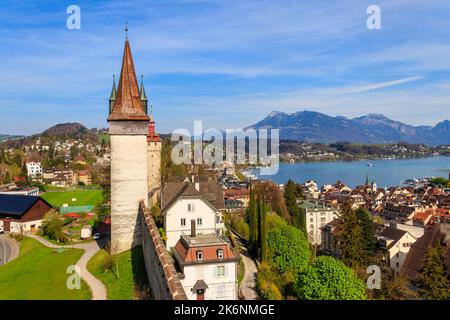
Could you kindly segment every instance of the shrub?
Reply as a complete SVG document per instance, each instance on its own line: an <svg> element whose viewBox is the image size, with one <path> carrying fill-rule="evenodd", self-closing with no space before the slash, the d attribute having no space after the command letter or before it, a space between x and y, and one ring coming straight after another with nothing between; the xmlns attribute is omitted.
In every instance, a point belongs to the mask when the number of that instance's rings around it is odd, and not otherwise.
<svg viewBox="0 0 450 320"><path fill-rule="evenodd" d="M256 284L256 288L261 298L267 300L282 300L283 296L281 292L276 283L276 276L274 270L271 269L270 265L265 263L261 263L258 271Z"/></svg>
<svg viewBox="0 0 450 320"><path fill-rule="evenodd" d="M331 257L321 256L316 259L304 272L300 273L294 286L294 291L299 299L314 300L363 300L367 299L365 285L362 280L358 278L354 271L339 261Z"/></svg>
<svg viewBox="0 0 450 320"><path fill-rule="evenodd" d="M292 272L293 274L297 274L306 268L310 260L310 256L311 256L309 244L304 234L297 228L289 225L279 216L273 214L268 216L267 217L267 241L269 254L268 255L270 261L279 269L280 273Z"/></svg>
<svg viewBox="0 0 450 320"><path fill-rule="evenodd" d="M43 235L48 237L50 239L55 240L62 243L67 242L68 238L67 237L62 230L64 225L64 220L60 218L59 213L55 210L51 210L44 215L44 220L42 224L42 231Z"/></svg>
<svg viewBox="0 0 450 320"><path fill-rule="evenodd" d="M245 238L243 239L249 240L250 234L250 228L248 224L244 221L243 222L242 220L237 223L237 230L239 234L243 237Z"/></svg>

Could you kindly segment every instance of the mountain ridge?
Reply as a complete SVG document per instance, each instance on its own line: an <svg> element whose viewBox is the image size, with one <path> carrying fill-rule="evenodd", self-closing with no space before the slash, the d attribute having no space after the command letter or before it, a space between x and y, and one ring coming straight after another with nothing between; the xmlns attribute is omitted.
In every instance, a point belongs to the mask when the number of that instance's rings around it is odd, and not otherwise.
<svg viewBox="0 0 450 320"><path fill-rule="evenodd" d="M428 145L439 145L450 144L450 120L444 120L433 126L415 126L406 124L399 121L393 120L381 114L373 113L353 118L349 118L342 116L331 116L318 112L305 110L292 113L287 113L279 111L272 111L265 118L253 125L247 127L244 129L280 129L280 139L287 139L299 141L322 143L344 142L372 144L405 142L412 143L420 143Z"/></svg>

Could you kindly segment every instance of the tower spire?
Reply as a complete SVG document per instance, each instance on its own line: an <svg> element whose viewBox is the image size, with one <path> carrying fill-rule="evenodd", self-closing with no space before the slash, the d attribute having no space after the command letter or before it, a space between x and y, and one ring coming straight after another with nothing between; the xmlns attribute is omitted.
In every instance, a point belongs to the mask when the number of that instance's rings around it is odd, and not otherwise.
<svg viewBox="0 0 450 320"><path fill-rule="evenodd" d="M149 119L150 117L150 122L153 122L154 124L153 109L153 104L154 103L150 102L150 112Z"/></svg>
<svg viewBox="0 0 450 320"><path fill-rule="evenodd" d="M143 121L149 121L148 117L145 111L145 108L140 98L140 94L135 71L134 64L129 41L126 39L125 44L122 65L119 81L116 94L116 98L110 115L108 119L110 121L132 120ZM128 27L126 27L126 31L128 31Z"/></svg>
<svg viewBox="0 0 450 320"><path fill-rule="evenodd" d="M129 31L128 26L128 21L126 20L125 32L126 34L126 40L128 40L128 29Z"/></svg>
<svg viewBox="0 0 450 320"><path fill-rule="evenodd" d="M144 77L145 76L141 75L141 79L140 94L140 98L142 101L146 101L148 100L145 92L144 83Z"/></svg>
<svg viewBox="0 0 450 320"><path fill-rule="evenodd" d="M141 85L139 95L140 93L140 99L146 114L148 115L148 101L147 97L145 93L143 77L143 75L141 75Z"/></svg>
<svg viewBox="0 0 450 320"><path fill-rule="evenodd" d="M115 76L113 73L113 84L109 100L109 114L111 114L114 104L114 103L116 99L116 93L117 93L115 80Z"/></svg>
<svg viewBox="0 0 450 320"><path fill-rule="evenodd" d="M147 142L161 142L159 134L156 133L155 127L155 123L153 115L153 104L154 103L150 102L150 107L149 122L148 129Z"/></svg>

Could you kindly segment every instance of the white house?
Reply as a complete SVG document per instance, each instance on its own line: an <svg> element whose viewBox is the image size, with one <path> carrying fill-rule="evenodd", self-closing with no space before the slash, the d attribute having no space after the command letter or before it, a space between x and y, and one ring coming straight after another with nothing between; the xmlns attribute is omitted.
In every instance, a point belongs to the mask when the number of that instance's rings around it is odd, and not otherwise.
<svg viewBox="0 0 450 320"><path fill-rule="evenodd" d="M29 177L35 177L43 174L43 170L40 162L28 162L26 163L27 173Z"/></svg>
<svg viewBox="0 0 450 320"><path fill-rule="evenodd" d="M190 222L193 218L196 223L198 235L205 234L210 234L221 235L225 229L221 211L219 211L224 209L224 202L223 191L219 184L213 181L203 181L193 182L186 178L182 183L166 183L161 193L161 212L164 222L164 227L167 238L166 245L168 249L174 247L181 235L190 233L191 229Z"/></svg>
<svg viewBox="0 0 450 320"><path fill-rule="evenodd" d="M185 292L189 300L238 300L237 264L239 259L224 240L213 234L195 235L195 226L193 226L193 230L191 235L182 235L172 251L181 273L181 282ZM195 220L192 220L192 224L195 225Z"/></svg>
<svg viewBox="0 0 450 320"><path fill-rule="evenodd" d="M416 242L417 238L416 238L407 231L395 228L389 226L385 226L378 230L376 234L379 246L385 251L386 262L395 272L399 272L412 245Z"/></svg>
<svg viewBox="0 0 450 320"><path fill-rule="evenodd" d="M321 228L333 220L337 218L338 210L333 208L328 207L324 205L308 201L304 201L300 206L305 209L306 217L306 229L308 237L309 242L314 245L321 245L322 241L322 233Z"/></svg>

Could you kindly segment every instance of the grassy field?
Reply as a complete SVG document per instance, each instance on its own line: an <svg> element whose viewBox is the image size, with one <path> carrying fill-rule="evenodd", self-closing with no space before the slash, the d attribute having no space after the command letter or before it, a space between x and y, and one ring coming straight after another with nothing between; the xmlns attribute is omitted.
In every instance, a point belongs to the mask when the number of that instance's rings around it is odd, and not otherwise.
<svg viewBox="0 0 450 320"><path fill-rule="evenodd" d="M34 239L26 238L21 242L19 258L7 264L0 267L0 300L86 300L91 298L90 290L86 283L82 281L81 289L68 290L66 282L69 275L66 272L68 266L76 263L84 252L82 250L74 249L69 249L60 253L55 252L54 249L48 248L44 246Z"/></svg>
<svg viewBox="0 0 450 320"><path fill-rule="evenodd" d="M110 270L105 269L110 255L104 250L99 251L88 263L87 267L90 272L104 283L107 288L108 300L131 300L139 298L135 290L136 286L147 286L148 284L142 253L142 247L138 246L131 250L122 253L115 256L114 261Z"/></svg>
<svg viewBox="0 0 450 320"><path fill-rule="evenodd" d="M54 192L48 192L42 195L43 200L44 199L55 207L61 207L62 205L67 203L70 206L78 206L91 205L95 206L99 204L103 201L102 190L76 190L78 191ZM76 197L76 202L71 200Z"/></svg>

